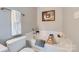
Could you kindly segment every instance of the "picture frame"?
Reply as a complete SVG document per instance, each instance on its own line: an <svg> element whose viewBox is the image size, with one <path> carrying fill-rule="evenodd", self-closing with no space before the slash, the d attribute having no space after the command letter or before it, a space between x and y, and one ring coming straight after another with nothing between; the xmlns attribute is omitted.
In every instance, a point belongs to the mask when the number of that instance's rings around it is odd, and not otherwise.
<svg viewBox="0 0 79 59"><path fill-rule="evenodd" d="M52 10L48 11L43 11L42 14L42 21L55 21L55 10Z"/></svg>

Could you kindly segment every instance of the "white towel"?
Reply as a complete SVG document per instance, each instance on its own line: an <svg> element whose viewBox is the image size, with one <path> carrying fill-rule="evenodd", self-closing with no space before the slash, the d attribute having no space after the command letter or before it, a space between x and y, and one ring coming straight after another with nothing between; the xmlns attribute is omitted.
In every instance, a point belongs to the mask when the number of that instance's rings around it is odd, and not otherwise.
<svg viewBox="0 0 79 59"><path fill-rule="evenodd" d="M11 21L12 27L11 25L12 29L12 33L13 37L15 35L21 34L21 13L19 11L13 10L11 12Z"/></svg>

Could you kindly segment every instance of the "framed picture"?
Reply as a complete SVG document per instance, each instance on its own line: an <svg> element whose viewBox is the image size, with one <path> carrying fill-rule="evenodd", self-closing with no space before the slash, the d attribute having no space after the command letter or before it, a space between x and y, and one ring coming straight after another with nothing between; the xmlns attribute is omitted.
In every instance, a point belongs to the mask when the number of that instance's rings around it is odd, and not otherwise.
<svg viewBox="0 0 79 59"><path fill-rule="evenodd" d="M48 11L43 11L42 14L42 21L55 21L55 10L52 10Z"/></svg>

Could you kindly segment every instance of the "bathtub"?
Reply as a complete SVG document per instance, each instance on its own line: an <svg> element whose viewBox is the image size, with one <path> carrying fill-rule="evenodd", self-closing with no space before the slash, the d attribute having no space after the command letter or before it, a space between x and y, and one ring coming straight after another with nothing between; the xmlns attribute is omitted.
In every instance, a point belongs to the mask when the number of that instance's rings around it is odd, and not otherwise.
<svg viewBox="0 0 79 59"><path fill-rule="evenodd" d="M59 32L49 31L40 31L40 34L35 38L37 39L33 39L33 35L32 32L31 32L27 34L26 33L27 39L28 40L32 41L31 42L31 45L35 48L37 48L35 49L39 52L71 52L75 49L75 45L71 43L73 42L70 40L70 39L62 37L63 38L58 38L57 35ZM57 42L58 43L53 45L45 44L44 48L40 47L35 45L36 40L39 39L46 40L47 39L49 34L54 34L54 36Z"/></svg>

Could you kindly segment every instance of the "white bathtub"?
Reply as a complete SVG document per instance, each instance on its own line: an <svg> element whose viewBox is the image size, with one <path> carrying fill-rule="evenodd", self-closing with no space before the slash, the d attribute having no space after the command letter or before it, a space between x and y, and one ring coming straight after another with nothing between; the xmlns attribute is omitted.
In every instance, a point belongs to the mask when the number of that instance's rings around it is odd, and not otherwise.
<svg viewBox="0 0 79 59"><path fill-rule="evenodd" d="M41 31L39 35L38 39L41 39L46 40L47 39L49 34L53 33L57 42L58 43L50 46L47 44L46 43L44 48L43 48L35 45L35 39L33 39L33 35L32 32L27 34L26 33L27 39L28 41L29 39L32 43L31 42L32 46L36 47L39 51L40 53L40 51L47 52L71 52L75 49L75 45L73 45L71 40L66 38L57 38L57 36L58 32L48 31Z"/></svg>

